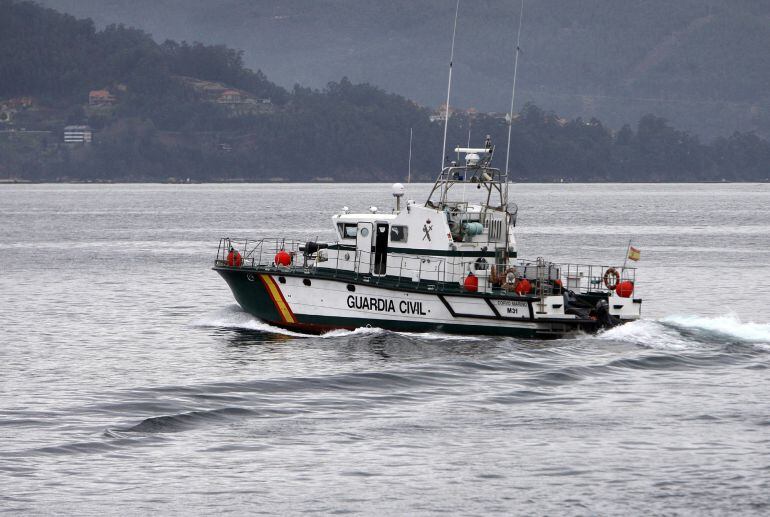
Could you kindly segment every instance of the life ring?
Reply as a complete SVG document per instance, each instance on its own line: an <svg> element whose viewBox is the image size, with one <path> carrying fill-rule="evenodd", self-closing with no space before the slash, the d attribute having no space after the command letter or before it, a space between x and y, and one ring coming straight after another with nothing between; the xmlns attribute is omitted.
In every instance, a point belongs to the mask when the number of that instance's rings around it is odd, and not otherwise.
<svg viewBox="0 0 770 517"><path fill-rule="evenodd" d="M603 278L603 281L606 287L610 290L615 290L620 280L620 275L617 270L613 266L605 271Z"/></svg>
<svg viewBox="0 0 770 517"><path fill-rule="evenodd" d="M516 268L508 268L505 272L504 276L504 280L502 286L503 290L510 291L516 290L515 289L517 282L516 274Z"/></svg>

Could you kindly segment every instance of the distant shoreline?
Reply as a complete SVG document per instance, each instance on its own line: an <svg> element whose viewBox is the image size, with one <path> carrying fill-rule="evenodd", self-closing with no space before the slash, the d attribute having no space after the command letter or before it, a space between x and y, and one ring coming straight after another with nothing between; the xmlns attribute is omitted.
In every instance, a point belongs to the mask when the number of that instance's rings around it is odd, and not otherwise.
<svg viewBox="0 0 770 517"><path fill-rule="evenodd" d="M246 180L232 181L192 181L188 182L174 181L80 181L76 180L58 181L41 181L0 179L0 186L5 185L118 185L220 185L231 184L235 185L244 184L267 185L323 185L346 184L391 184L400 180L376 181L250 181ZM553 181L524 180L512 181L511 184L550 184L554 185L591 184L648 184L652 185L661 184L770 184L770 179L766 180L724 181L582 181L565 181L561 182ZM416 181L411 183L429 185L434 183L430 181Z"/></svg>

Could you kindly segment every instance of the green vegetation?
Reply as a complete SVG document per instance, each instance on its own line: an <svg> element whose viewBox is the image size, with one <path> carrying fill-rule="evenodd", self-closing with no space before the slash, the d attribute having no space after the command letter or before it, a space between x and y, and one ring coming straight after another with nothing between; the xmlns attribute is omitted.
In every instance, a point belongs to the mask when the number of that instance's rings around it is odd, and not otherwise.
<svg viewBox="0 0 770 517"><path fill-rule="evenodd" d="M34 180L163 181L171 177L199 181L237 180L266 181L279 179L301 181L330 177L342 181L373 181L403 179L406 173L409 129L414 128L413 178L431 180L437 172L443 122L429 122L429 111L406 99L367 84L354 84L345 78L317 91L296 86L290 92L270 82L262 73L244 68L242 53L223 46L155 41L142 31L115 25L98 32L90 20L80 20L28 2L0 0L0 105L14 105L8 120L0 121L0 177ZM664 119L645 115L634 130L627 125L615 133L597 120L566 120L528 103L513 123L511 175L523 181L720 181L767 181L770 177L770 143L752 134L737 134L705 145L696 136L672 128ZM459 113L450 118L449 143L466 144L469 131L477 144L488 133L503 150L507 129L506 121L498 117ZM93 144L62 144L65 124L88 124L95 130ZM116 98L105 105L89 106L89 91L107 88ZM223 91L233 90L239 99L225 100ZM31 106L18 102L18 98L33 98ZM497 164L503 167L504 153L498 152Z"/></svg>
<svg viewBox="0 0 770 517"><path fill-rule="evenodd" d="M565 117L598 118L614 129L650 113L667 118L676 127L710 138L729 135L734 131L755 131L765 139L770 136L770 2L759 0L525 0L518 99L551 109ZM96 20L98 27L118 22L140 27L160 39L215 41L245 50L245 65L265 71L277 83L288 87L295 83L318 88L343 76L376 85L430 107L443 101L454 2L447 0L235 0L218 1L202 0L39 0L46 5ZM461 1L456 51L453 104L482 111L503 111L509 104L513 39L518 22L519 2L508 0Z"/></svg>

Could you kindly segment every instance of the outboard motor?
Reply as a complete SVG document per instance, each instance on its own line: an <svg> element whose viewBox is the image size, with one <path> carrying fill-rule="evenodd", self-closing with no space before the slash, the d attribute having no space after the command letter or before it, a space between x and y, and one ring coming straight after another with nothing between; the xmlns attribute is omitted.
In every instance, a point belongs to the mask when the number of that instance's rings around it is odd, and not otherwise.
<svg viewBox="0 0 770 517"><path fill-rule="evenodd" d="M612 316L609 311L609 304L606 299L602 299L597 302L595 309L596 311L597 318L602 328L608 329L616 326L620 323L619 319Z"/></svg>
<svg viewBox="0 0 770 517"><path fill-rule="evenodd" d="M564 302L564 310L565 314L571 314L583 319L587 319L590 317L591 309L590 305L578 300L573 291L569 290L564 290L562 294Z"/></svg>

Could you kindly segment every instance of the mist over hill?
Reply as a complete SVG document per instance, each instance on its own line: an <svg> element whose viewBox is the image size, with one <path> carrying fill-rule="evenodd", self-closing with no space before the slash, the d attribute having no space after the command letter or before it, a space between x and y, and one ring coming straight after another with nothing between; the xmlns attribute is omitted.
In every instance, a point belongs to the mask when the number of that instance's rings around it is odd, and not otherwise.
<svg viewBox="0 0 770 517"><path fill-rule="evenodd" d="M511 177L518 181L770 181L770 142L753 132L738 132L706 141L650 113L616 130L598 118L570 118L528 102L518 106L512 120L505 114L456 109L449 118L447 150L441 149L444 120L432 110L369 83L355 83L345 76L316 89L296 85L289 90L276 84L263 72L244 65L244 52L222 45L157 40L141 30L116 24L99 29L91 19L80 19L28 1L0 0L0 181L402 181L406 175L410 131L414 134L413 180L433 180L443 157L448 163L455 145L481 143L488 134L494 143L504 144L511 121ZM505 169L504 157L498 153L494 163Z"/></svg>
<svg viewBox="0 0 770 517"><path fill-rule="evenodd" d="M518 98L569 117L598 118L617 130L649 113L665 117L675 125L706 138L751 130L768 138L770 134L770 2L755 0L581 0L528 0L525 5ZM279 85L321 87L346 75L354 82L369 82L433 108L443 101L454 0L390 0L218 0L41 0L42 4L79 15L92 17L100 25L118 22L144 29L160 41L166 38L224 44L244 50L245 65L259 69ZM482 111L506 111L509 100L513 49L519 9L518 0L462 1L455 64L454 102L460 107L475 107Z"/></svg>

